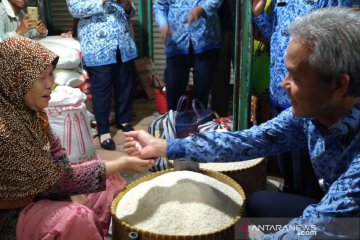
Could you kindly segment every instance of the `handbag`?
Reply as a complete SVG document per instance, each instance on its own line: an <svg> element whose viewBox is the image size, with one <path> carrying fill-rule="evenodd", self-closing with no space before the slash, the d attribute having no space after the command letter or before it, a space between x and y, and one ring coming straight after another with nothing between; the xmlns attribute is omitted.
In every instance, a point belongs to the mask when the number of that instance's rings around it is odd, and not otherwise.
<svg viewBox="0 0 360 240"><path fill-rule="evenodd" d="M205 123L198 126L198 131L199 133L213 131L221 132L224 131L232 131L233 127L233 123L232 116L228 116L230 117L223 117L214 119L211 121Z"/></svg>
<svg viewBox="0 0 360 240"><path fill-rule="evenodd" d="M155 137L163 139L167 139L174 138L176 137L175 124L175 113L173 110L169 110L168 112L155 118L149 125L148 128L148 132ZM160 157L158 158L157 158L154 166L148 170L154 172L164 170L168 168L168 162L166 157Z"/></svg>
<svg viewBox="0 0 360 240"><path fill-rule="evenodd" d="M203 104L197 99L190 101L189 97L183 95L179 100L177 105L176 122L175 126L176 130L176 136L179 138L183 138L193 134L198 133L198 126L202 124L212 120L216 118L213 111L205 108ZM191 101L191 108L189 106Z"/></svg>

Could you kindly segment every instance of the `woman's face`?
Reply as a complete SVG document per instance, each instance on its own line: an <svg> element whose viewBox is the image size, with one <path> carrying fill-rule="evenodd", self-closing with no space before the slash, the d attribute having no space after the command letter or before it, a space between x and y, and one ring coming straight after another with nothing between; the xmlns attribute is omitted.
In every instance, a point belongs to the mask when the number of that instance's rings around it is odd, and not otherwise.
<svg viewBox="0 0 360 240"><path fill-rule="evenodd" d="M53 70L54 72L54 67L52 64L44 70L41 74L38 79L32 86L28 92L26 94L24 98L25 102L26 105L35 110L41 110L47 107L50 100L51 88L54 83L54 77Z"/></svg>
<svg viewBox="0 0 360 240"><path fill-rule="evenodd" d="M27 0L10 0L10 3L14 6L20 9L24 7L27 2Z"/></svg>

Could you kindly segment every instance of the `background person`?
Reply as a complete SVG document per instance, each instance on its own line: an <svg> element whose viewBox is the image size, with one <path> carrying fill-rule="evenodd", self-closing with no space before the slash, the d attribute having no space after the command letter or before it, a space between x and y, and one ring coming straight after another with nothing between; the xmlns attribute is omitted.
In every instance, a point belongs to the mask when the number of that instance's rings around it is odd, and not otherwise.
<svg viewBox="0 0 360 240"><path fill-rule="evenodd" d="M356 226L360 211L360 150L359 146L360 136L360 46L357 42L360 38L360 13L347 8L330 7L317 10L296 20L289 28L291 40L286 55L286 65L288 74L281 84L291 99L291 107L283 111L276 117L262 124L243 131L231 132L208 132L181 139L158 139L143 131L130 132L126 134L127 138L124 148L127 153L145 158L151 158L161 156L176 160L186 159L201 162L223 162L238 161L271 155L301 147L307 147L311 158L312 165L325 195L320 201L296 195L278 192L256 192L247 199L247 212L249 217L262 218L295 218L287 224L298 226L315 226L316 236L322 236L326 239L338 239L342 236L352 239L360 238L348 221L341 220L348 217ZM273 235L265 235L263 239L299 239L300 229L292 227L277 232ZM134 147L137 142L141 144L141 149Z"/></svg>
<svg viewBox="0 0 360 240"><path fill-rule="evenodd" d="M314 1L302 0L291 1L287 0L272 0L272 2L269 15L264 9L266 5L267 0L252 0L252 5L253 21L262 34L270 43L270 87L269 85L270 100L274 110L274 116L291 106L291 102L287 94L286 90L281 87L281 83L288 73L285 64L285 53L290 39L290 35L288 31L288 26L297 18L317 9L333 6L342 6L351 7L353 0L318 0ZM280 171L285 182L284 191L286 191L316 198L322 198L321 190L319 189L316 177L312 169L309 155L306 148L302 149L294 149L290 152L287 152L277 155L277 160Z"/></svg>
<svg viewBox="0 0 360 240"><path fill-rule="evenodd" d="M29 15L25 13L23 9L27 2L27 0L2 0L0 3L0 39L5 39L14 36L20 35L31 38L47 36L48 31L44 23L40 20L30 20Z"/></svg>
<svg viewBox="0 0 360 240"><path fill-rule="evenodd" d="M130 18L135 15L135 8L130 0L106 0L102 1L96 0L67 0L67 5L72 16L79 19L77 30L77 36L80 42L81 49L83 56L83 61L90 78L90 89L92 96L92 100L100 143L103 148L110 150L115 150L116 146L110 134L110 129L109 118L111 110L112 91L114 90L115 98L115 118L118 128L124 131L129 131L134 130L130 123L131 118L133 111L134 86L136 75L134 63L134 59L137 58L137 51L130 22Z"/></svg>
<svg viewBox="0 0 360 240"><path fill-rule="evenodd" d="M234 61L234 54L235 50L234 46L235 36L236 6L236 0L223 0L221 6L218 11L220 21L221 31L221 47L219 52L219 56L217 62L216 69L213 75L213 80L211 92L211 109L215 112L221 117L226 117L232 115L232 112L229 113L229 105L232 101L231 88L230 80L232 67L231 66Z"/></svg>
<svg viewBox="0 0 360 240"><path fill-rule="evenodd" d="M110 219L110 206L114 196L124 187L125 182L118 174L120 170L125 170L141 172L146 170L154 164L154 160L143 160L133 157L120 157L111 161L90 161L79 164L70 165L65 150L61 147L60 139L52 134L44 108L48 106L50 98L51 88L54 83L54 76L53 71L58 60L57 56L36 42L24 37L12 37L0 43L0 173L0 239L61 239L65 240L74 239L105 239L108 231ZM87 194L81 204L71 202L71 195Z"/></svg>
<svg viewBox="0 0 360 240"><path fill-rule="evenodd" d="M193 81L192 96L201 101L205 108L208 104L209 92L211 88L213 75L217 60L218 52L221 40L220 29L220 24L217 12L221 4L221 0L206 0L202 1L184 0L175 1L161 0L156 0L154 3L154 13L155 19L160 29L160 33L165 41L166 67L164 75L166 85L168 109L176 110L178 101L181 96L185 94L188 85L190 69L193 68Z"/></svg>

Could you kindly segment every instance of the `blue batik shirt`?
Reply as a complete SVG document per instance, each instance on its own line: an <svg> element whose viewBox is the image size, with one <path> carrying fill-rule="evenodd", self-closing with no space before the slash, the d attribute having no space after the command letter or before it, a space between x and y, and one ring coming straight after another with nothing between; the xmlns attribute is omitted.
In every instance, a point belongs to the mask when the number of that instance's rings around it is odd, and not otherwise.
<svg viewBox="0 0 360 240"><path fill-rule="evenodd" d="M218 133L214 132L208 132L181 139L167 139L167 154L169 159L188 159L199 162L225 162L238 161L273 155L298 148L307 147L316 176L323 181L323 187L326 194L318 204L309 205L300 217L292 220L289 224L298 225L314 224L318 235L323 234L327 236L336 235L333 228L328 229L334 219L342 217L359 217L360 213L360 101L346 114L330 127L325 127L316 120L293 116L291 107L270 121L243 131ZM278 239L282 233L288 237L282 239L299 239L296 231L281 231L271 235L265 235L263 239ZM300 240L304 238L307 236L301 236Z"/></svg>
<svg viewBox="0 0 360 240"><path fill-rule="evenodd" d="M89 67L94 66L98 66L116 63L116 52L118 48L120 51L122 63L137 58L137 51L133 35L130 19L135 13L135 8L133 4L130 14L126 14L123 4L119 3L115 0L111 0L104 3L99 0L67 0L67 3L69 10L73 17L79 18L78 31L78 36L80 43L83 56L84 64Z"/></svg>
<svg viewBox="0 0 360 240"><path fill-rule="evenodd" d="M221 4L222 0L156 0L153 6L155 19L160 29L164 28L164 25L168 24L171 32L165 43L166 49L165 49L167 58L178 54L189 54L189 48L191 43L195 54L213 49L220 48L221 37L220 32L220 23L217 12ZM198 6L204 8L204 14L190 25L188 23L188 17L192 9Z"/></svg>
<svg viewBox="0 0 360 240"><path fill-rule="evenodd" d="M272 2L271 11L269 15L264 11L261 15L252 18L255 23L266 39L270 40L270 84L269 88L271 101L274 107L282 109L286 109L292 105L285 90L280 87L281 83L287 74L287 70L285 66L285 53L288 45L289 39L288 26L298 17L320 8L331 6L342 6L351 7L353 0L273 0ZM283 3L284 6L279 6L279 2Z"/></svg>

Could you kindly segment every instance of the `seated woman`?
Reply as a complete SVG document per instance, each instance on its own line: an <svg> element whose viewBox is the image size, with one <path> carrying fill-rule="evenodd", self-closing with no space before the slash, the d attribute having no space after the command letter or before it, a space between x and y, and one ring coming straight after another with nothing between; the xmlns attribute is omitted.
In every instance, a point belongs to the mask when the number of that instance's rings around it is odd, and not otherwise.
<svg viewBox="0 0 360 240"><path fill-rule="evenodd" d="M3 40L13 36L20 35L30 38L40 37L47 36L48 31L44 23L40 20L31 20L28 14L25 13L23 9L28 1L26 0L2 0L0 3L0 40L4 39Z"/></svg>
<svg viewBox="0 0 360 240"><path fill-rule="evenodd" d="M57 56L34 41L23 37L13 37L0 42L0 173L0 239L104 239L107 235L110 219L110 206L113 198L124 186L125 182L118 174L120 170L125 170L139 172L144 171L154 164L154 160L142 160L136 157L123 156L111 161L90 161L75 165L70 165L65 152L60 143L58 138L52 134L46 115L43 110L48 104L54 79L53 71L58 60ZM87 194L81 204L72 202L71 195Z"/></svg>

